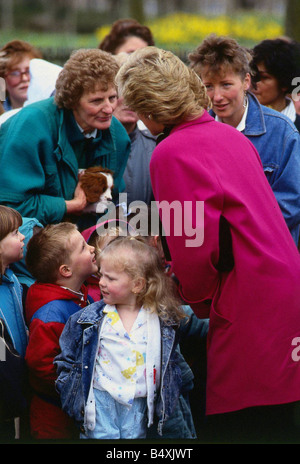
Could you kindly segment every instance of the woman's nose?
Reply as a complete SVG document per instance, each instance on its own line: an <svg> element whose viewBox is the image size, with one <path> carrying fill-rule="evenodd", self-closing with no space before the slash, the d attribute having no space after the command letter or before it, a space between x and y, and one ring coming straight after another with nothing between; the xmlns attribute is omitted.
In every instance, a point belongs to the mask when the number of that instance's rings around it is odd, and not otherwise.
<svg viewBox="0 0 300 464"><path fill-rule="evenodd" d="M112 114L114 110L114 108L112 104L108 101L107 101L102 110L106 113L108 114Z"/></svg>
<svg viewBox="0 0 300 464"><path fill-rule="evenodd" d="M222 100L223 96L221 91L219 89L215 89L212 97L212 100L217 101L218 101Z"/></svg>

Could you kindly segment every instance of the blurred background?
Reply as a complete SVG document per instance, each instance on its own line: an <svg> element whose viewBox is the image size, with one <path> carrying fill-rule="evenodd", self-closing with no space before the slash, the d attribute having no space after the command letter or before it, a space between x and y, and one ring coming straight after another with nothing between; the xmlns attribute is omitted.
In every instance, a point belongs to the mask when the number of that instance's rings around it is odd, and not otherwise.
<svg viewBox="0 0 300 464"><path fill-rule="evenodd" d="M286 35L300 41L300 0L49 0L0 0L0 46L13 39L25 40L39 48L46 60L62 65L74 49L96 47L109 30L113 21L120 18L131 17L150 27L157 46L170 50L182 57L200 43L203 38L212 32L221 35L229 35L235 38L242 44L250 47L264 39Z"/></svg>

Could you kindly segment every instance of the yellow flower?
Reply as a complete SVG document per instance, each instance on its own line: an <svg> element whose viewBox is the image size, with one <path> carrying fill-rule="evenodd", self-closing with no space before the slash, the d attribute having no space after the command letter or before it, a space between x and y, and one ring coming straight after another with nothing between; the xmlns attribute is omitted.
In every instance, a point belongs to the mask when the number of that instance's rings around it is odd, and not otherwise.
<svg viewBox="0 0 300 464"><path fill-rule="evenodd" d="M235 38L242 44L252 42L256 43L267 38L274 38L284 34L283 27L279 20L268 17L255 14L244 14L231 17L223 15L206 17L201 15L182 13L175 13L170 15L152 20L147 23L151 30L157 46L168 49L190 49L198 45L209 34L214 33L217 35L228 35ZM96 30L97 39L101 41L110 30L110 26L106 25Z"/></svg>

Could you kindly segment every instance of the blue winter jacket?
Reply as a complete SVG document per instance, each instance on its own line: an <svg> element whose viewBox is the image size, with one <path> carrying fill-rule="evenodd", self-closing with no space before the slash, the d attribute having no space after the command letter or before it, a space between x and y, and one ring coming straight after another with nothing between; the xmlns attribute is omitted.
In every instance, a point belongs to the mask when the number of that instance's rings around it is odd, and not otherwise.
<svg viewBox="0 0 300 464"><path fill-rule="evenodd" d="M103 309L106 303L99 301L70 317L60 338L61 353L53 360L57 367L57 375L56 388L60 395L62 408L78 425L82 433L86 432L84 421L86 404L91 384L98 342L98 336L104 317ZM190 387L184 384L190 384L191 378L188 373L189 369L178 349L178 332L173 327L161 321L162 356L160 393L156 403L157 427L158 434L166 438L178 438L187 439L196 437L194 426L189 404L185 395ZM173 434L167 437L164 433L164 426L171 417L176 417L176 427L167 427L167 435ZM185 376L188 381L183 380L182 370L185 369Z"/></svg>
<svg viewBox="0 0 300 464"><path fill-rule="evenodd" d="M19 354L24 358L28 340L28 333L23 314L22 295L22 288L17 278L11 269L7 269L5 273L2 277L2 283L0 286L0 317L4 322L12 341L14 347Z"/></svg>

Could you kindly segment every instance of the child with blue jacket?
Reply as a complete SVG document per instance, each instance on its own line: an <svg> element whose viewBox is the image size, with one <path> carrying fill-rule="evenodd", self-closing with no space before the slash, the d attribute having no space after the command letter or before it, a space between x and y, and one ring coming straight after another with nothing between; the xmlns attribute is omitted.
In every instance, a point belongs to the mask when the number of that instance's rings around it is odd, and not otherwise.
<svg viewBox="0 0 300 464"><path fill-rule="evenodd" d="M196 438L192 416L188 401L183 398L181 369L184 362L178 347L179 334L178 329L182 321L186 320L186 315L175 296L172 281L164 272L156 249L148 245L141 237L118 237L107 245L101 253L100 260L100 287L102 299L70 317L60 337L61 352L54 360L58 373L56 387L60 395L63 410L77 423L81 431L81 438L98 439L145 439L153 426L157 427L158 435L164 437L164 429L169 419L176 416L177 426L170 438Z"/></svg>
<svg viewBox="0 0 300 464"><path fill-rule="evenodd" d="M24 415L26 407L25 387L25 379L24 358L28 340L27 329L23 315L22 294L22 287L14 273L10 268L11 264L16 262L23 258L24 235L20 233L19 228L22 224L22 217L16 210L0 205L0 338L0 439L14 439L19 433L15 418Z"/></svg>

